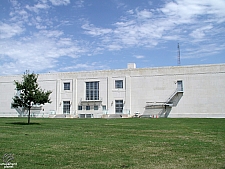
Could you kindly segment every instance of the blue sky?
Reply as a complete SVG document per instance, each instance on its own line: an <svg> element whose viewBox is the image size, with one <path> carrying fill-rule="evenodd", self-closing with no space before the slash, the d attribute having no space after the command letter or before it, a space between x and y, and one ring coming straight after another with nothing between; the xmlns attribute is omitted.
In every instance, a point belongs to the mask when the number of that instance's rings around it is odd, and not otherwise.
<svg viewBox="0 0 225 169"><path fill-rule="evenodd" d="M21 74L27 70L37 73L54 72L67 72L126 68L128 63L135 62L138 68L150 67L173 66L177 66L177 44L180 44L181 65L211 64L220 63L225 63L225 0L206 0L202 1L190 0L1 0L0 5L0 75Z"/></svg>

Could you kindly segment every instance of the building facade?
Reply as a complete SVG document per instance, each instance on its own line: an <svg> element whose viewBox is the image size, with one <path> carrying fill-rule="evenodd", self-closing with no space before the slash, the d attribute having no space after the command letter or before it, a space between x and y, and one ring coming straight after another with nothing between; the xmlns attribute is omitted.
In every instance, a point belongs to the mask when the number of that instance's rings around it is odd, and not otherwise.
<svg viewBox="0 0 225 169"><path fill-rule="evenodd" d="M225 112L223 105L225 102L225 64L187 66L148 68L136 68L135 64L128 64L127 69L115 70L108 70L84 72L58 73L54 73L40 74L38 78L38 82L42 89L51 90L52 94L50 95L52 103L38 106L34 105L32 109L32 116L37 117L57 117L102 118L131 117L135 116L139 117L168 117L175 118L179 117L202 118L225 118ZM0 76L0 117L10 117L27 116L27 111L21 108L15 109L11 108L12 99L17 92L15 89L14 80L22 81L22 75L14 76Z"/></svg>

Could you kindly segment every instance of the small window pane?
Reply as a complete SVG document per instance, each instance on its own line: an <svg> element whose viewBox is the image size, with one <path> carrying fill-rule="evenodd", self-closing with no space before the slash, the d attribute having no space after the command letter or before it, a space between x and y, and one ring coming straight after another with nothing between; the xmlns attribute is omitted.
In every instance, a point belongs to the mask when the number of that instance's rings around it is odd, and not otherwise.
<svg viewBox="0 0 225 169"><path fill-rule="evenodd" d="M82 110L82 106L78 106L78 110Z"/></svg>
<svg viewBox="0 0 225 169"><path fill-rule="evenodd" d="M85 114L81 114L80 113L79 118L85 118Z"/></svg>
<svg viewBox="0 0 225 169"><path fill-rule="evenodd" d="M86 110L90 110L90 106L86 106Z"/></svg>
<svg viewBox="0 0 225 169"><path fill-rule="evenodd" d="M117 88L123 88L123 80L116 80L115 83L115 88L119 89Z"/></svg>
<svg viewBox="0 0 225 169"><path fill-rule="evenodd" d="M102 107L102 110L106 110L106 106L104 104Z"/></svg>
<svg viewBox="0 0 225 169"><path fill-rule="evenodd" d="M94 110L98 110L98 106L96 104L94 107Z"/></svg>
<svg viewBox="0 0 225 169"><path fill-rule="evenodd" d="M92 118L93 115L91 114L86 114L86 118Z"/></svg>
<svg viewBox="0 0 225 169"><path fill-rule="evenodd" d="M183 91L183 85L182 81L177 81L177 91Z"/></svg>
<svg viewBox="0 0 225 169"><path fill-rule="evenodd" d="M68 82L66 83L64 83L64 90L70 90L70 83Z"/></svg>

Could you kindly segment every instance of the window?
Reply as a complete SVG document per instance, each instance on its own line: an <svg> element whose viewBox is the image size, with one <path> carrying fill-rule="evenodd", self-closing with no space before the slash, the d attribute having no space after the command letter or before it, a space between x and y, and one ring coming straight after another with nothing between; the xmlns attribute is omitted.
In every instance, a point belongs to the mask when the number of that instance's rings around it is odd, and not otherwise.
<svg viewBox="0 0 225 169"><path fill-rule="evenodd" d="M70 90L70 84L71 83L68 82L64 83L64 90Z"/></svg>
<svg viewBox="0 0 225 169"><path fill-rule="evenodd" d="M90 106L88 104L86 107L86 110L90 110Z"/></svg>
<svg viewBox="0 0 225 169"><path fill-rule="evenodd" d="M82 110L82 106L80 104L78 107L78 110Z"/></svg>
<svg viewBox="0 0 225 169"><path fill-rule="evenodd" d="M106 105L102 105L102 110L106 110Z"/></svg>
<svg viewBox="0 0 225 169"><path fill-rule="evenodd" d="M123 80L115 80L115 88L118 89L122 89L123 87Z"/></svg>
<svg viewBox="0 0 225 169"><path fill-rule="evenodd" d="M123 113L123 100L115 100L115 112L118 113Z"/></svg>
<svg viewBox="0 0 225 169"><path fill-rule="evenodd" d="M93 114L79 114L79 118L93 118Z"/></svg>
<svg viewBox="0 0 225 169"><path fill-rule="evenodd" d="M183 91L183 85L182 81L177 81L177 91Z"/></svg>
<svg viewBox="0 0 225 169"><path fill-rule="evenodd" d="M93 114L86 114L86 118L92 118L93 116Z"/></svg>
<svg viewBox="0 0 225 169"><path fill-rule="evenodd" d="M98 105L94 105L94 110L98 110Z"/></svg>
<svg viewBox="0 0 225 169"><path fill-rule="evenodd" d="M70 114L70 101L63 101L63 114Z"/></svg>
<svg viewBox="0 0 225 169"><path fill-rule="evenodd" d="M99 100L99 83L98 81L96 82L86 82L86 100Z"/></svg>
<svg viewBox="0 0 225 169"><path fill-rule="evenodd" d="M85 114L79 114L79 118L85 118Z"/></svg>

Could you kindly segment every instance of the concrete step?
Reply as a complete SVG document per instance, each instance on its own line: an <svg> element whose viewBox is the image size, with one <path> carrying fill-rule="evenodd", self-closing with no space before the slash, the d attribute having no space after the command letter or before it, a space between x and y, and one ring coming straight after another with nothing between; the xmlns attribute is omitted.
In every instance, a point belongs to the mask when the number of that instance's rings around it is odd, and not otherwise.
<svg viewBox="0 0 225 169"><path fill-rule="evenodd" d="M67 115L65 114L56 114L54 118L66 118Z"/></svg>

